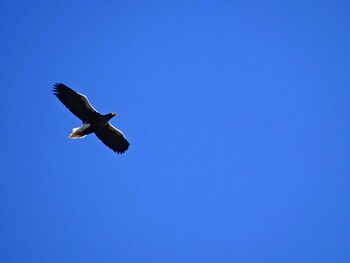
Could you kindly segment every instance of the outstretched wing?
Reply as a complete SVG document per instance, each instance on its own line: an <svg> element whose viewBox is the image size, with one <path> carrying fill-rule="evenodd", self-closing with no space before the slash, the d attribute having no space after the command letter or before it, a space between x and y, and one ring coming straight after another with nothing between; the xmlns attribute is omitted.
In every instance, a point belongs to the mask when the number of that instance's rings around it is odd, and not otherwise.
<svg viewBox="0 0 350 263"><path fill-rule="evenodd" d="M100 114L93 108L93 107L88 100L86 96L75 91L65 85L61 83L56 83L53 90L58 99L75 115L84 122L86 122L93 117Z"/></svg>
<svg viewBox="0 0 350 263"><path fill-rule="evenodd" d="M119 154L123 153L128 149L130 144L129 143L122 132L121 131L117 129L109 123L108 122L106 126L105 126L97 132L95 132L96 136L108 147Z"/></svg>

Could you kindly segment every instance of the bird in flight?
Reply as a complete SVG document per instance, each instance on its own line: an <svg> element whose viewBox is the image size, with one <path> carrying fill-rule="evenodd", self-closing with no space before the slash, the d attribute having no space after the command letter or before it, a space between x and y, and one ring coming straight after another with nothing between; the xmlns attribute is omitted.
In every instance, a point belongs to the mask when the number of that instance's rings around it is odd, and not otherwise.
<svg viewBox="0 0 350 263"><path fill-rule="evenodd" d="M55 83L53 91L55 96L76 116L83 122L82 126L77 128L73 128L73 132L68 136L73 139L83 138L87 135L93 133L108 147L118 154L124 153L129 147L129 143L123 133L109 123L110 119L118 115L115 113L111 113L104 115L96 111L90 103L86 96L75 91L61 83Z"/></svg>

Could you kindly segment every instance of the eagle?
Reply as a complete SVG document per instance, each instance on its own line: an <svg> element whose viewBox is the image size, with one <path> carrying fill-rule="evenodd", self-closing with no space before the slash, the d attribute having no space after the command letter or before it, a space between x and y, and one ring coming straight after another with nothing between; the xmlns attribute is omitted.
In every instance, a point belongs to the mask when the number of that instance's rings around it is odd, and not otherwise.
<svg viewBox="0 0 350 263"><path fill-rule="evenodd" d="M96 111L89 101L87 97L84 95L75 91L62 83L54 83L53 93L69 110L83 122L82 127L73 128L72 132L68 137L72 139L78 139L83 138L87 135L93 133L108 147L118 154L122 154L128 149L130 144L122 132L109 123L110 120L118 114L114 113L111 113L103 115Z"/></svg>

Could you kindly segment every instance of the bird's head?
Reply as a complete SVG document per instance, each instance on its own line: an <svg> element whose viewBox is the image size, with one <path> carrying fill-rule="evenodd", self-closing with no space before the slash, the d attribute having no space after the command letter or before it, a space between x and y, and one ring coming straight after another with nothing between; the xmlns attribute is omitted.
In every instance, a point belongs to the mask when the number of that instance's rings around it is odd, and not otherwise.
<svg viewBox="0 0 350 263"><path fill-rule="evenodd" d="M116 114L118 113L113 113L115 112L111 113L110 113L105 116L109 119L107 120L109 120L118 115Z"/></svg>

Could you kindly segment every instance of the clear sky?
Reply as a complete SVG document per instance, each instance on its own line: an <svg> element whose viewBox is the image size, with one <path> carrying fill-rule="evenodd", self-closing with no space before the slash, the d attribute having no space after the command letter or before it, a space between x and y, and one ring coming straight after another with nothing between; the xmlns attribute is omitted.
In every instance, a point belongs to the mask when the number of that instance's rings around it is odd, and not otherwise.
<svg viewBox="0 0 350 263"><path fill-rule="evenodd" d="M0 262L13 263L81 262L168 263L267 262L271 263L350 262L350 33L350 2L345 0L283 1L158 1L136 0L114 1L5 1L0 2L0 69L1 151L0 176ZM117 112L112 124L122 130L132 145L124 155L115 154L92 135L80 140L69 140L71 128L82 125L51 93L54 82L61 82L88 96L93 105L102 113Z"/></svg>

